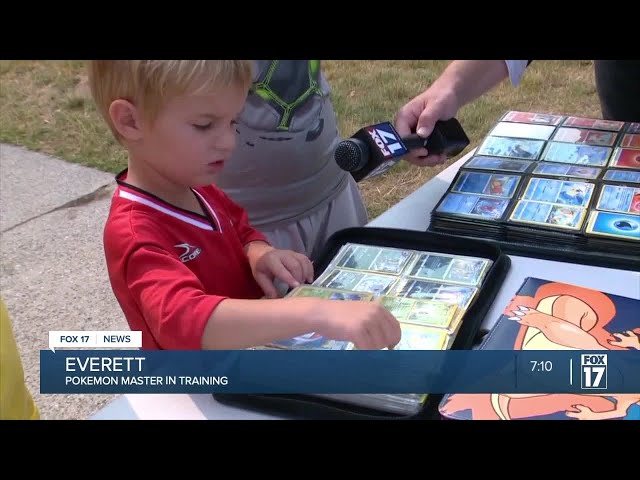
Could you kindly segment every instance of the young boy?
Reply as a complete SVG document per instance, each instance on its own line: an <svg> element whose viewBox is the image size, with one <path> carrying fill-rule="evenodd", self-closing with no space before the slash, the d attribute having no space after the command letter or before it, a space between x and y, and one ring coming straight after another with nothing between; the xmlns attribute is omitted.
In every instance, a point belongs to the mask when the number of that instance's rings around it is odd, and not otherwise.
<svg viewBox="0 0 640 480"><path fill-rule="evenodd" d="M251 62L236 60L215 61L137 60L133 61L91 61L89 72L90 87L97 106L116 138L128 151L128 168L116 176L118 184L104 231L104 247L111 285L132 330L143 331L143 349L243 349L312 332L334 339L351 341L359 349L378 349L395 346L400 340L399 323L385 308L373 303L335 301L312 298L278 298L274 281L279 280L293 287L313 280L313 269L308 257L292 251L273 248L262 234L249 225L245 211L213 184L236 144L236 119L243 109L251 81Z"/></svg>

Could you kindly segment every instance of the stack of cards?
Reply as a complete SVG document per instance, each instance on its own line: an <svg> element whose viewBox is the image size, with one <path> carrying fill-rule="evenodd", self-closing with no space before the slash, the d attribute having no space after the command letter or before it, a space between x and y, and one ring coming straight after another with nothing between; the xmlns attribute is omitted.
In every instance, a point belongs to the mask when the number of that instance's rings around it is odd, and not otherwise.
<svg viewBox="0 0 640 480"><path fill-rule="evenodd" d="M508 159L505 166L498 165L495 171L489 172L485 171L461 170L432 216L432 225L438 229L457 234L479 236L496 240L504 239L505 233L505 228L503 220L506 216L509 207L523 179L522 175L506 171L500 173L499 168L523 168ZM497 159L481 157L475 157L476 165L483 169L487 161L492 164Z"/></svg>
<svg viewBox="0 0 640 480"><path fill-rule="evenodd" d="M590 212L585 231L588 238L588 245L594 249L613 250L620 247L620 240L640 240L640 186L637 182L632 186L606 182L601 185L594 209Z"/></svg>
<svg viewBox="0 0 640 480"><path fill-rule="evenodd" d="M287 297L309 296L333 300L377 302L391 312L400 322L402 334L400 343L393 348L401 350L444 350L450 348L462 323L465 313L478 294L493 262L489 259L377 246L348 243L343 245L327 267L312 285L303 285L291 291ZM410 395L318 395L328 398L395 413L412 413L418 411L428 396L422 393ZM294 349L349 350L356 348L350 342L327 339L313 331L292 339L285 339L267 345L262 348Z"/></svg>
<svg viewBox="0 0 640 480"><path fill-rule="evenodd" d="M640 248L640 124L543 113L511 111L504 115L488 134L469 161L461 168L448 190L431 213L431 231L484 238L495 241L522 244L543 244L551 248L558 247L576 250L599 250L620 251L620 248Z"/></svg>

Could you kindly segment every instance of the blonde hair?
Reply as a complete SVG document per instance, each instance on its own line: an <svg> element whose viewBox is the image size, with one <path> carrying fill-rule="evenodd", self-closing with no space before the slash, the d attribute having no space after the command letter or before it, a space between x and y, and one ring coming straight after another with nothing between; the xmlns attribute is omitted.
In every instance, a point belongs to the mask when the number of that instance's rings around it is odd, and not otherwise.
<svg viewBox="0 0 640 480"><path fill-rule="evenodd" d="M222 88L236 86L248 90L252 80L252 61L248 60L91 60L88 66L89 85L96 106L118 141L119 135L112 122L109 113L110 104L116 99L126 99L142 111L145 118L152 122L165 103L173 97L185 94L211 94Z"/></svg>

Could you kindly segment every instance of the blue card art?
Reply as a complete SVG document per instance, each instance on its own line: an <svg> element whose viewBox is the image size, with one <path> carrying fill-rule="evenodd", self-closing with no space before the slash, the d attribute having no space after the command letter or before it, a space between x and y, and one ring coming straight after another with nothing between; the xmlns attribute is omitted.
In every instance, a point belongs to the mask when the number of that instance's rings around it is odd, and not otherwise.
<svg viewBox="0 0 640 480"><path fill-rule="evenodd" d="M640 217L626 214L609 212L593 211L586 228L586 233L601 236L628 240L640 242Z"/></svg>
<svg viewBox="0 0 640 480"><path fill-rule="evenodd" d="M438 212L490 219L500 219L504 214L510 200L470 194L448 193L443 200L437 210Z"/></svg>
<svg viewBox="0 0 640 480"><path fill-rule="evenodd" d="M545 143L543 140L535 140L512 138L488 136L479 148L477 154L482 155L516 158L528 160L537 160Z"/></svg>
<svg viewBox="0 0 640 480"><path fill-rule="evenodd" d="M557 142L549 142L542 157L542 160L561 163L569 163L579 165L583 165L602 166L606 165L612 152L612 147L582 145L578 144Z"/></svg>
<svg viewBox="0 0 640 480"><path fill-rule="evenodd" d="M480 194L499 197L511 198L519 182L520 177L515 175L492 174L476 172L462 172L452 189L455 192Z"/></svg>

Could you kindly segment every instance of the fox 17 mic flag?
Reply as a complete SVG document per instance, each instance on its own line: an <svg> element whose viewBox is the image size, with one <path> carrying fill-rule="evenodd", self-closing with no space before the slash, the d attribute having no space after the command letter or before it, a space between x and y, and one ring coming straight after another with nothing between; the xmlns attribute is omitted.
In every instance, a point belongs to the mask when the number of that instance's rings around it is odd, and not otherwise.
<svg viewBox="0 0 640 480"><path fill-rule="evenodd" d="M40 350L40 392L44 394L103 394L202 393L321 394L432 393L587 393L596 394L640 392L640 351L520 351L496 350L396 351L379 350L331 351L306 350L154 351L132 350Z"/></svg>

